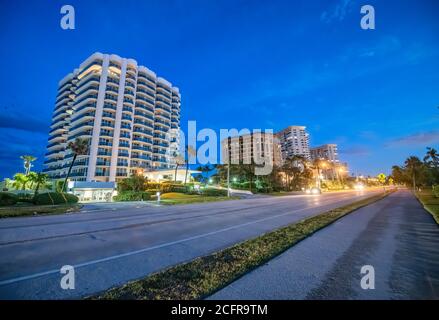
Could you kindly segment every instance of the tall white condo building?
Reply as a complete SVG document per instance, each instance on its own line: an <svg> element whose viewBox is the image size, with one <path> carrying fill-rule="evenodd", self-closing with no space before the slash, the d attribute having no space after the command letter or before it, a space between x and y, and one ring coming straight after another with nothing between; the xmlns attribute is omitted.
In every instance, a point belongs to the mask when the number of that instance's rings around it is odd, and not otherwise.
<svg viewBox="0 0 439 320"><path fill-rule="evenodd" d="M180 97L179 89L144 66L139 66L135 60L122 58L116 55L94 53L76 69L59 82L59 87L49 135L44 171L52 178L65 178L74 154L67 147L68 143L79 137L89 139L89 154L78 156L72 169L71 179L78 181L115 181L140 170L173 168L173 154L178 150L180 123Z"/></svg>

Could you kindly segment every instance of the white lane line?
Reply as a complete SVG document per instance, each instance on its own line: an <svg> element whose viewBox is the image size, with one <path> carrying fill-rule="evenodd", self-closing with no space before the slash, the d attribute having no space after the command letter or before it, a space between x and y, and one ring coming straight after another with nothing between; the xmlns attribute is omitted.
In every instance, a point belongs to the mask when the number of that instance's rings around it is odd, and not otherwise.
<svg viewBox="0 0 439 320"><path fill-rule="evenodd" d="M302 211L307 210L319 208L327 205L331 203L326 203L323 205L317 206L304 208L293 211L264 218L237 225L190 237L158 245L137 250L121 254L111 256L104 258L89 261L75 265L73 264L74 268L79 268L110 261L146 252L153 250L162 248L182 243L228 231L250 225L269 220L274 219ZM0 281L0 286L6 285L31 279L53 274L59 274L61 269L53 269L47 271L33 274L25 276ZM332 203L333 204L346 201L345 200L341 200Z"/></svg>

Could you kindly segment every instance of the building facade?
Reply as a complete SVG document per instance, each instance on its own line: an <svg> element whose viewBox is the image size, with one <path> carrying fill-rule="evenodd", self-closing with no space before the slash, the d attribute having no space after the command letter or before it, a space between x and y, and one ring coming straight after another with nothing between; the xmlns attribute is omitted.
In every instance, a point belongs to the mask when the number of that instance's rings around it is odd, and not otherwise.
<svg viewBox="0 0 439 320"><path fill-rule="evenodd" d="M77 157L70 176L74 181L95 181L110 182L130 175L140 170L173 168L173 153L178 150L180 126L180 97L179 89L147 68L139 65L135 60L107 54L95 53L88 58L76 69L59 82L59 87L50 128L44 171L52 178L64 178L72 161L73 155L67 144L78 138L88 139L89 145L88 153Z"/></svg>
<svg viewBox="0 0 439 320"><path fill-rule="evenodd" d="M310 148L310 155L312 160L319 159L321 159L329 161L334 163L338 163L339 161L338 153L337 144L326 144L321 146Z"/></svg>
<svg viewBox="0 0 439 320"><path fill-rule="evenodd" d="M246 164L261 163L262 160L267 163L271 163L277 166L281 164L281 157L279 141L273 133L257 132L255 133L247 134L234 137L229 137L221 141L222 160L226 165L230 160L230 164Z"/></svg>
<svg viewBox="0 0 439 320"><path fill-rule="evenodd" d="M282 157L284 161L288 158L296 155L305 157L308 161L311 159L310 153L309 142L309 135L306 131L306 126L289 126L276 134L280 144Z"/></svg>

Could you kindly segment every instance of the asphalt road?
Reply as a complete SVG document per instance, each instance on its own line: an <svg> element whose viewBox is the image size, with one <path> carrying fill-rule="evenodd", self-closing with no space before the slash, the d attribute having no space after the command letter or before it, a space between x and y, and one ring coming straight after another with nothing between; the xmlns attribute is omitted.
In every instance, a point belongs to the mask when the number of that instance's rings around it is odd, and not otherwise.
<svg viewBox="0 0 439 320"><path fill-rule="evenodd" d="M89 208L85 213L64 215L5 219L0 219L0 299L59 299L84 297L144 276L150 273L218 250L244 240L329 209L343 205L378 192L375 190L362 192L342 192L313 196L309 195L259 198L177 206L119 205ZM75 266L75 290L62 290L60 284L61 277L60 268L65 265Z"/></svg>
<svg viewBox="0 0 439 320"><path fill-rule="evenodd" d="M430 214L425 211L409 191L405 190L395 193L380 201L359 210L341 219L291 248L265 265L256 269L210 297L210 299L362 299L439 299L439 229ZM373 266L375 273L375 289L362 289L360 280L365 274L360 274L361 268L366 265Z"/></svg>

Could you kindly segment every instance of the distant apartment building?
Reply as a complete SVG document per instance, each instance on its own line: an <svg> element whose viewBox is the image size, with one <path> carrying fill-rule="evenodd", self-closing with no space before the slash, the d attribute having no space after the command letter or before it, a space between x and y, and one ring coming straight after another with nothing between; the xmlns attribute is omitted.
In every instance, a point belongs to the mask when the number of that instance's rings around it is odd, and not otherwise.
<svg viewBox="0 0 439 320"><path fill-rule="evenodd" d="M321 159L329 161L334 163L338 163L339 161L338 155L337 144L324 144L324 145L316 147L310 148L310 155L312 160L317 159Z"/></svg>
<svg viewBox="0 0 439 320"><path fill-rule="evenodd" d="M276 134L280 144L282 159L285 160L290 157L297 155L298 156L302 156L309 160L311 159L310 153L309 142L309 135L306 131L306 126L289 126Z"/></svg>
<svg viewBox="0 0 439 320"><path fill-rule="evenodd" d="M260 163L260 160L264 160L266 163L270 163L274 165L281 165L281 160L280 145L275 135L271 133L257 132L228 138L221 141L222 161L226 164L230 162L232 164L245 164Z"/></svg>
<svg viewBox="0 0 439 320"><path fill-rule="evenodd" d="M78 137L88 139L90 144L88 153L77 158L71 171L71 179L78 181L115 181L140 170L172 168L174 164L172 155L178 150L180 122L180 97L179 89L147 68L139 65L135 60L107 54L95 53L88 58L76 69L59 82L59 87L50 128L44 171L52 178L65 178L73 156L67 145Z"/></svg>

